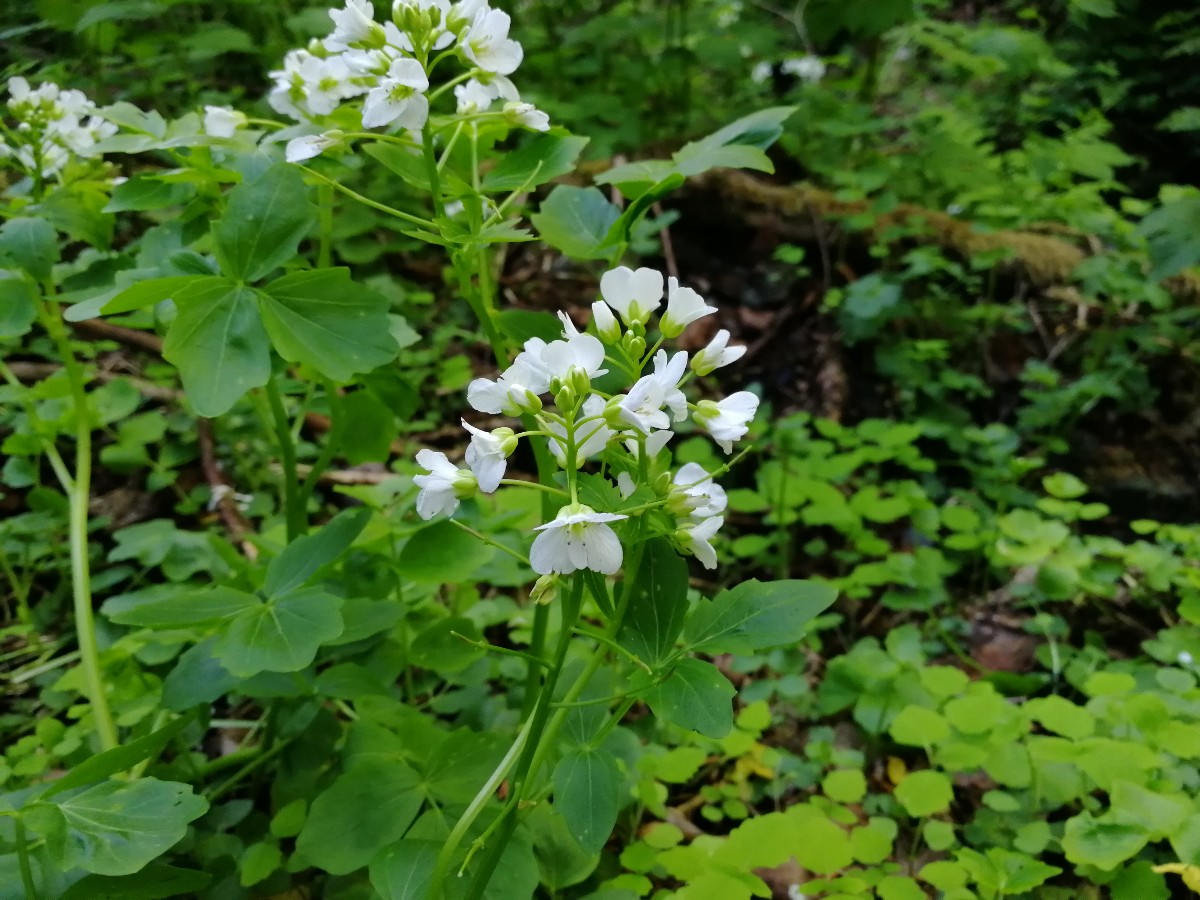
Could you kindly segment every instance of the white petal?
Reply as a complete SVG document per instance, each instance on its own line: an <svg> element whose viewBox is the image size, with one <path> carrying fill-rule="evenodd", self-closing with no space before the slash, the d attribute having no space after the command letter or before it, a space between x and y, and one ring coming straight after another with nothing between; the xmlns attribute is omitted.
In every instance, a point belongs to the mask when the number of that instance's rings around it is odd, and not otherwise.
<svg viewBox="0 0 1200 900"><path fill-rule="evenodd" d="M530 551L530 560L532 569L541 576L555 572L564 573L574 571L574 568L563 568L571 565L567 551L565 529L557 528L549 528L540 533L535 539Z"/></svg>

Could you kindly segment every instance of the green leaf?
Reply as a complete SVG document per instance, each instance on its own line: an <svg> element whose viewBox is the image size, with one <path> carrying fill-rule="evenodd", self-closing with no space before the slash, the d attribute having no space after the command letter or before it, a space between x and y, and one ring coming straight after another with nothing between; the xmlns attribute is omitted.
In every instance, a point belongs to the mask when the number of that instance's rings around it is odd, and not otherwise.
<svg viewBox="0 0 1200 900"><path fill-rule="evenodd" d="M751 653L758 650L795 643L803 637L808 623L832 604L836 598L836 590L827 585L811 581L790 580L763 583L756 580L750 580L720 594L713 601L700 601L689 619L684 634L689 649L710 653Z"/></svg>
<svg viewBox="0 0 1200 900"><path fill-rule="evenodd" d="M1149 277L1153 280L1161 280L1194 266L1200 265L1200 191L1175 198L1145 217L1138 228L1138 233L1147 239L1152 268Z"/></svg>
<svg viewBox="0 0 1200 900"><path fill-rule="evenodd" d="M216 255L224 274L241 281L254 283L296 256L300 241L315 223L316 211L309 198L310 190L296 166L280 163L269 168L256 179L239 185L229 192L225 211L213 229Z"/></svg>
<svg viewBox="0 0 1200 900"><path fill-rule="evenodd" d="M355 373L368 372L395 359L398 349L392 334L386 298L353 282L345 267L291 273L267 285L260 294L263 323L277 351L286 360L310 365L337 382L349 382Z"/></svg>
<svg viewBox="0 0 1200 900"><path fill-rule="evenodd" d="M342 511L314 534L299 538L287 546L268 566L263 587L265 594L270 597L278 596L299 587L308 581L319 569L335 560L347 550L362 531L371 518L371 511L365 506Z"/></svg>
<svg viewBox="0 0 1200 900"><path fill-rule="evenodd" d="M384 900L424 900L428 895L441 844L433 841L408 839L400 841L372 861L369 870L371 884Z"/></svg>
<svg viewBox="0 0 1200 900"><path fill-rule="evenodd" d="M209 884L212 876L205 872L162 865L152 865L139 872L124 876L88 875L73 884L60 896L58 900L157 900L185 895L194 896Z"/></svg>
<svg viewBox="0 0 1200 900"><path fill-rule="evenodd" d="M0 270L0 338L20 337L27 333L36 319L38 296L34 289L24 277L14 272Z"/></svg>
<svg viewBox="0 0 1200 900"><path fill-rule="evenodd" d="M840 769L829 772L822 781L822 789L826 796L837 802L846 804L857 803L866 795L867 785L865 777L861 771L856 769Z"/></svg>
<svg viewBox="0 0 1200 900"><path fill-rule="evenodd" d="M157 731L86 759L72 768L62 777L54 781L39 799L44 801L57 794L103 780L157 756L170 740L182 732L192 721L195 716L189 715L176 719Z"/></svg>
<svg viewBox="0 0 1200 900"><path fill-rule="evenodd" d="M278 845L271 842L260 842L250 845L242 854L239 861L239 883L245 888L259 883L267 878L282 865L282 854Z"/></svg>
<svg viewBox="0 0 1200 900"><path fill-rule="evenodd" d="M273 598L255 608L244 611L232 620L218 642L217 656L228 671L240 677L249 677L263 671L282 672L298 671L311 664L320 646L338 637L344 628L339 609L343 600L318 588L306 588Z"/></svg>
<svg viewBox="0 0 1200 900"><path fill-rule="evenodd" d="M923 770L907 774L896 787L894 793L896 798L908 813L915 818L923 818L947 810L953 799L953 790L949 777L941 772L930 770Z"/></svg>
<svg viewBox="0 0 1200 900"><path fill-rule="evenodd" d="M362 144L363 151L410 185L426 192L430 190L428 170L423 154L418 150L409 151L397 145L375 141Z"/></svg>
<svg viewBox="0 0 1200 900"><path fill-rule="evenodd" d="M218 637L212 636L186 650L179 658L174 669L164 678L162 701L164 708L175 711L183 711L197 706L210 704L237 685L240 680L223 667L215 655Z"/></svg>
<svg viewBox="0 0 1200 900"><path fill-rule="evenodd" d="M716 167L743 168L766 172L774 172L773 165L763 151L773 144L782 133L784 121L796 111L796 107L774 107L743 117L698 141L688 143L673 155L677 173L690 177Z"/></svg>
<svg viewBox="0 0 1200 900"><path fill-rule="evenodd" d="M478 642L483 640L483 636L473 621L464 617L449 617L438 621L418 632L411 645L408 663L441 674L461 671L482 657L486 650L468 643L463 638Z"/></svg>
<svg viewBox="0 0 1200 900"><path fill-rule="evenodd" d="M69 308L64 316L70 321L80 321L102 314L109 315L123 313L144 308L166 300L179 297L185 300L192 296L203 298L215 295L220 291L233 291L237 285L226 279L209 275L183 275L144 280L111 294L102 294L95 298L82 301Z"/></svg>
<svg viewBox="0 0 1200 900"><path fill-rule="evenodd" d="M156 210L185 203L196 195L195 185L185 182L170 182L157 177L144 175L134 177L116 187L113 191L111 199L102 211L109 213Z"/></svg>
<svg viewBox="0 0 1200 900"><path fill-rule="evenodd" d="M401 549L397 563L397 572L402 578L425 583L459 583L467 581L476 570L494 555L493 549L446 520L439 520L417 531Z"/></svg>
<svg viewBox="0 0 1200 900"><path fill-rule="evenodd" d="M418 813L424 801L419 775L402 761L375 759L354 765L313 801L306 823L297 840L297 849L309 862L333 874L346 874L368 865L379 850L402 837Z"/></svg>
<svg viewBox="0 0 1200 900"><path fill-rule="evenodd" d="M1092 714L1085 708L1078 706L1059 696L1050 696L1027 701L1023 709L1033 720L1039 722L1048 730L1071 739L1079 739L1094 734L1096 722Z"/></svg>
<svg viewBox="0 0 1200 900"><path fill-rule="evenodd" d="M253 595L236 589L220 586L215 586L205 591L183 590L176 596L154 600L124 607L111 601L104 608L105 616L117 624L153 628L175 628L206 624L231 618L246 610L258 607L262 602Z"/></svg>
<svg viewBox="0 0 1200 900"><path fill-rule="evenodd" d="M908 705L903 708L887 728L896 743L912 746L928 747L948 737L951 731L943 717L935 711L915 705Z"/></svg>
<svg viewBox="0 0 1200 900"><path fill-rule="evenodd" d="M199 416L212 417L226 413L247 391L265 384L270 376L270 346L258 312L255 291L244 287L231 287L222 279L207 280L204 290L189 294L186 300L177 296L178 315L172 323L165 339L163 356L179 369L184 388Z"/></svg>
<svg viewBox="0 0 1200 900"><path fill-rule="evenodd" d="M345 433L353 436L353 440L343 444L343 452L350 466L357 466L366 463L382 463L388 460L392 443L398 436L396 417L391 408L371 390L358 390L344 397L342 414L346 417Z"/></svg>
<svg viewBox="0 0 1200 900"><path fill-rule="evenodd" d="M612 226L620 216L620 211L595 187L582 188L568 185L558 185L551 191L538 212L531 215L530 220L544 241L572 258L581 259L606 259L612 251L606 239Z"/></svg>
<svg viewBox="0 0 1200 900"><path fill-rule="evenodd" d="M602 749L579 748L567 752L555 767L552 777L554 792L554 808L564 819L571 833L584 851L590 854L598 853L607 842L615 825L620 803L621 772L616 759L612 754Z"/></svg>
<svg viewBox="0 0 1200 900"><path fill-rule="evenodd" d="M1095 818L1090 813L1082 812L1067 821L1061 844L1068 860L1073 863L1091 865L1108 872L1121 863L1137 855L1151 837L1146 829L1136 824L1121 823L1104 818Z"/></svg>
<svg viewBox="0 0 1200 900"><path fill-rule="evenodd" d="M733 727L732 699L735 693L734 687L725 676L710 663L695 659L683 659L667 679L646 693L645 699L657 717L677 726L713 738L723 738Z"/></svg>
<svg viewBox="0 0 1200 900"><path fill-rule="evenodd" d="M45 838L51 855L60 869L82 868L86 871L104 875L129 875L141 869L184 837L188 824L208 810L208 801L193 794L190 786L151 778L143 778L131 783L107 782L55 803L36 803L25 814L31 827Z"/></svg>
<svg viewBox="0 0 1200 900"><path fill-rule="evenodd" d="M580 154L590 138L546 133L539 136L526 143L516 151L503 157L497 166L485 176L481 188L486 192L501 192L532 188L572 171Z"/></svg>
<svg viewBox="0 0 1200 900"><path fill-rule="evenodd" d="M0 263L21 268L40 281L50 278L52 267L59 260L59 247L55 229L45 219L29 217L18 217L7 220L0 228Z"/></svg>
<svg viewBox="0 0 1200 900"><path fill-rule="evenodd" d="M626 583L625 589L632 590L626 619L616 639L620 645L651 666L658 666L672 653L676 641L683 628L688 609L688 566L663 537L648 541L636 582L631 586Z"/></svg>

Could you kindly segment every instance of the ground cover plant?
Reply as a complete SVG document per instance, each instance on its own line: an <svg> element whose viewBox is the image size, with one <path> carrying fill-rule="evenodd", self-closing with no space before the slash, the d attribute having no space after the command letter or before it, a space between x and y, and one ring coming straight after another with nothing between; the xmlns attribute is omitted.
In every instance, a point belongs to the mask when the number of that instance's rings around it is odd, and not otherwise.
<svg viewBox="0 0 1200 900"><path fill-rule="evenodd" d="M0 131L0 453L3 712L0 716L0 897L677 898L1164 898L1200 893L1200 581L1197 500L1197 189L1153 148L1197 124L1148 66L1197 54L1200 19L1138 3L999 4L985 13L953 3L807 3L792 11L724 1L488 4L485 0L348 0L340 7L149 0L137 3L46 3L2 14L15 47ZM1123 49L1098 56L1096 35Z"/></svg>

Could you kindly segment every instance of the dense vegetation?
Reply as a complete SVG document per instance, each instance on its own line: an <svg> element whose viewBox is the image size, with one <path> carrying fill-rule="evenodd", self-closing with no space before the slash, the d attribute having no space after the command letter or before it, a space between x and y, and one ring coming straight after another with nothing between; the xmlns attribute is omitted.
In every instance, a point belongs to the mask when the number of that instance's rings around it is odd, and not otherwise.
<svg viewBox="0 0 1200 900"><path fill-rule="evenodd" d="M1200 893L1200 434L1200 9L1152 0L809 0L794 7L736 0L381 1L309 6L299 0L41 0L0 9L8 88L0 132L0 674L0 898L721 898L1170 898Z"/></svg>

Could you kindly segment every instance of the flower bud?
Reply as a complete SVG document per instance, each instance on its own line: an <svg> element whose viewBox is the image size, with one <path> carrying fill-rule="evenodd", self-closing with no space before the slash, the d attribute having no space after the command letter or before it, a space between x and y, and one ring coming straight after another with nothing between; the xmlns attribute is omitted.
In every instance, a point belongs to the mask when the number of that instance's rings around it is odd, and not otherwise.
<svg viewBox="0 0 1200 900"><path fill-rule="evenodd" d="M530 599L534 602L540 604L548 604L557 598L559 579L553 574L539 576L530 593Z"/></svg>
<svg viewBox="0 0 1200 900"><path fill-rule="evenodd" d="M605 343L615 343L620 340L622 332L616 318L608 305L603 301L595 301L592 305L592 319L598 334Z"/></svg>
<svg viewBox="0 0 1200 900"><path fill-rule="evenodd" d="M578 398L578 396L573 387L569 384L562 384L557 390L553 390L555 402L559 409L564 415L569 417L573 415Z"/></svg>
<svg viewBox="0 0 1200 900"><path fill-rule="evenodd" d="M512 454L517 448L519 441L513 429L506 427L500 427L491 432L492 436L500 442L501 451L506 458Z"/></svg>
<svg viewBox="0 0 1200 900"><path fill-rule="evenodd" d="M636 335L631 332L627 332L622 342L630 358L635 360L639 360L645 352L646 344L644 337Z"/></svg>
<svg viewBox="0 0 1200 900"><path fill-rule="evenodd" d="M652 486L657 497L666 497L671 492L672 482L670 472L661 472L654 480Z"/></svg>

